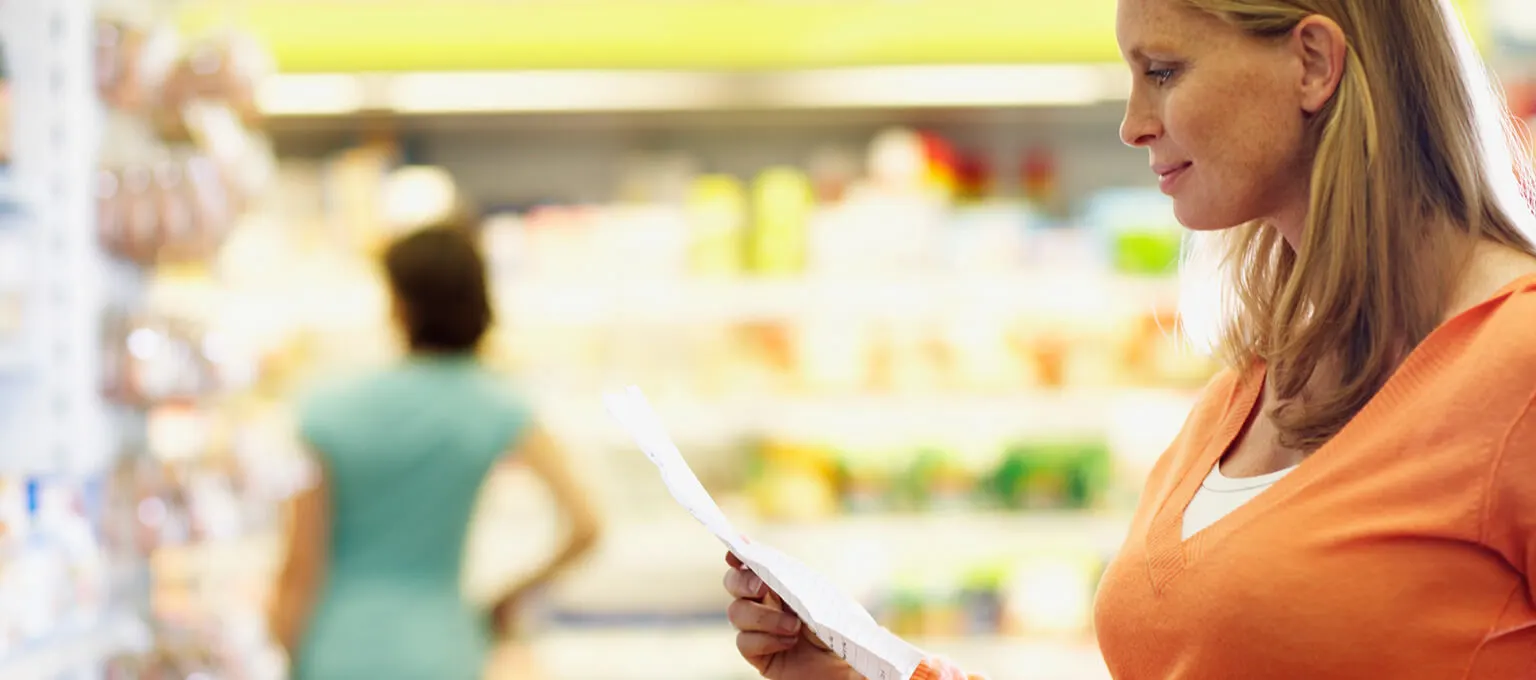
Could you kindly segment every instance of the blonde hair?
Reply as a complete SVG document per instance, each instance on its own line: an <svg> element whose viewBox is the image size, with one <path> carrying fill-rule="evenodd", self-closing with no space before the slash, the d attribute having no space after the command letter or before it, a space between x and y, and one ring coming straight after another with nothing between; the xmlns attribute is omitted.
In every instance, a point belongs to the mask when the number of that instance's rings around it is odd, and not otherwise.
<svg viewBox="0 0 1536 680"><path fill-rule="evenodd" d="M1184 326L1190 335L1238 369L1262 360L1281 406L1272 414L1284 445L1311 451L1331 438L1376 394L1408 352L1440 323L1452 286L1474 244L1483 238L1536 255L1530 159L1502 99L1457 14L1444 0L1184 0L1259 38L1287 36L1306 16L1323 15L1341 26L1347 45L1343 76L1332 99L1313 121L1316 144L1308 215L1301 241L1293 250L1273 226L1260 221L1216 233L1194 234L1186 252ZM1325 361L1330 379L1324 386L1308 385L1313 375Z"/></svg>

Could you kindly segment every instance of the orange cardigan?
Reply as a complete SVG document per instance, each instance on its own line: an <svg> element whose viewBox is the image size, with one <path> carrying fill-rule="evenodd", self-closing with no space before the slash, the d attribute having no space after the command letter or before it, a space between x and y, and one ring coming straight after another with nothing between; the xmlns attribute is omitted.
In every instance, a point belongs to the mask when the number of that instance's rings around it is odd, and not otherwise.
<svg viewBox="0 0 1536 680"><path fill-rule="evenodd" d="M1098 638L1110 670L1117 680L1516 680L1536 678L1536 606L1530 577L1536 573L1536 275L1510 284L1492 298L1443 324L1413 351L1389 382L1337 436L1263 493L1187 541L1181 540L1182 514L1203 479L1236 438L1263 390L1264 366L1224 374L1213 381L1181 432L1149 476L1126 543L1102 579L1094 613ZM918 670L917 680L965 677L937 659Z"/></svg>
<svg viewBox="0 0 1536 680"><path fill-rule="evenodd" d="M1536 607L1529 580L1536 566L1536 277L1526 277L1440 327L1415 349L1385 386L1341 432L1273 486L1190 540L1181 540L1182 513L1206 475L1237 436L1263 390L1264 367L1218 377L1150 476L1127 542L1101 582L1094 615L1100 644L1113 675L1121 680L1243 679L1248 680L1511 680L1536 677Z"/></svg>

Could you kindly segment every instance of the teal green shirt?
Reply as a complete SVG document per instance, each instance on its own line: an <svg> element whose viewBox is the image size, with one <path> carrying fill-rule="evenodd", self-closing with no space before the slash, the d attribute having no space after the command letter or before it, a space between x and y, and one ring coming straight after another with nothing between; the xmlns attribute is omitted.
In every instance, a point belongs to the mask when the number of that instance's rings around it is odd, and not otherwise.
<svg viewBox="0 0 1536 680"><path fill-rule="evenodd" d="M460 581L468 525L482 484L494 464L514 446L529 423L528 409L506 384L466 357L411 358L395 367L320 391L301 406L300 433L323 462L331 492L331 528L328 572L294 662L294 680L480 680L489 640L484 613L462 601Z"/></svg>

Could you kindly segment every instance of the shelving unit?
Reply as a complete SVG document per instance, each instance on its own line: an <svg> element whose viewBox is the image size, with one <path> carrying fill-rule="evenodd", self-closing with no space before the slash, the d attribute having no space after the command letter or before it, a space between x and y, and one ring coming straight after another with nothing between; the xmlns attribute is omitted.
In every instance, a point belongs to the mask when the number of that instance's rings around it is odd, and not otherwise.
<svg viewBox="0 0 1536 680"><path fill-rule="evenodd" d="M698 625L649 631L629 629L578 629L545 635L534 645L540 671L523 677L509 672L504 678L532 677L541 680L601 680L618 677L636 680L751 680L760 677L735 653L734 632L724 625ZM913 640L921 649L970 663L976 668L1008 668L1008 680L1109 680L1108 670L1094 645L1077 642L1046 642L998 638L957 640ZM592 654L593 649L603 649L603 654Z"/></svg>
<svg viewBox="0 0 1536 680"><path fill-rule="evenodd" d="M133 423L116 418L101 394L101 320L106 302L132 283L108 277L111 268L96 239L94 179L102 132L102 110L97 101L93 63L94 3L90 0L4 0L0 2L0 39L4 40L11 79L13 157L0 176L0 238L8 238L4 277L8 292L19 291L20 331L0 346L0 476L6 484L8 513L21 504L28 517L7 516L3 532L0 609L6 613L5 646L0 652L0 677L19 680L53 680L96 677L107 657L144 645L145 630L136 594L142 587L141 569L110 563L90 577L73 573L77 550L82 529L100 546L100 527L81 528L76 522L95 522L89 509L78 518L54 507L59 503L99 506L111 464ZM68 515L72 534L61 534L60 511ZM41 571L48 572L46 586L34 579ZM14 495L23 487L27 496L24 503Z"/></svg>
<svg viewBox="0 0 1536 680"><path fill-rule="evenodd" d="M147 633L142 620L136 613L124 612L107 616L97 625L75 630L64 630L48 639L21 649L0 659L0 676L10 680L56 680L78 670L82 678L92 677L92 665L98 661L123 650L144 647L147 643Z"/></svg>
<svg viewBox="0 0 1536 680"><path fill-rule="evenodd" d="M1178 300L1177 280L1165 278L1150 279L1085 272L1055 272L1039 269L1025 273L1003 274L915 274L907 276L847 276L714 280L590 280L578 282L503 279L497 284L498 304L523 322L593 323L603 321L725 322L806 317L825 314L907 318L985 309L988 315L1122 309L1131 310L1169 309Z"/></svg>

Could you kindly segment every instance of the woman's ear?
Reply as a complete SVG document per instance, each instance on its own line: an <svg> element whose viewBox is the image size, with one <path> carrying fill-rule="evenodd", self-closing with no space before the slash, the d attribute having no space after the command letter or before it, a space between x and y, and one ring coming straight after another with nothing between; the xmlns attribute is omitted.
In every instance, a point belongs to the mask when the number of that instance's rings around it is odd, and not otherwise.
<svg viewBox="0 0 1536 680"><path fill-rule="evenodd" d="M1299 86L1300 101L1303 111L1310 116L1322 110L1338 89L1346 65L1347 45L1342 29L1335 21L1320 15L1311 15L1300 21L1292 32L1292 47L1302 66L1302 76Z"/></svg>

